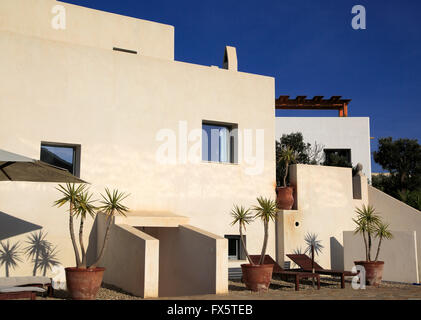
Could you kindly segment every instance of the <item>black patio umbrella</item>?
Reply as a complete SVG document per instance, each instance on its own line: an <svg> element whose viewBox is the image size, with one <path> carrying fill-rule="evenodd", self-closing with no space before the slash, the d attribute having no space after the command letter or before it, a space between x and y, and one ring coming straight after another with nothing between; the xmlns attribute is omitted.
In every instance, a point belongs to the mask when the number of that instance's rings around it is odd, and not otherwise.
<svg viewBox="0 0 421 320"><path fill-rule="evenodd" d="M61 183L65 182L74 183L87 183L73 175L65 169L59 168L38 160L33 159L16 154L0 149L0 181L15 181L38 182L52 182Z"/></svg>

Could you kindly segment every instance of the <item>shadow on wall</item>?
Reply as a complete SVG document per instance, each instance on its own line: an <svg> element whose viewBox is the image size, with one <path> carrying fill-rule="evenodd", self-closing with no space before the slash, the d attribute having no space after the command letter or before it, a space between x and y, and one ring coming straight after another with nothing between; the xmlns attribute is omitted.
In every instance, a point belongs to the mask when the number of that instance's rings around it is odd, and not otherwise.
<svg viewBox="0 0 421 320"><path fill-rule="evenodd" d="M0 267L4 267L6 277L10 277L10 271L17 268L19 264L24 262L23 257L25 255L28 261L33 264L33 270L32 275L34 276L41 275L46 276L47 272L54 266L59 265L57 257L58 254L57 247L47 240L46 239L47 234L41 230L39 232L35 232L27 236L27 237L23 244L19 241L11 244L10 240L0 242Z"/></svg>
<svg viewBox="0 0 421 320"><path fill-rule="evenodd" d="M97 234L98 218L98 214L95 218L94 222L90 231L89 238L89 242L88 246L86 250L87 257L87 261L88 265L94 264L97 258Z"/></svg>
<svg viewBox="0 0 421 320"><path fill-rule="evenodd" d="M42 229L42 226L37 225L24 220L19 219L0 211L0 241L19 235L37 230Z"/></svg>
<svg viewBox="0 0 421 320"><path fill-rule="evenodd" d="M335 237L330 237L330 245L331 265L331 269L338 270L344 270L344 247L338 241Z"/></svg>
<svg viewBox="0 0 421 320"><path fill-rule="evenodd" d="M19 267L19 263L32 263L32 275L35 276L39 275L46 276L47 272L55 266L60 265L58 257L59 252L56 245L47 240L48 234L42 230L42 226L37 225L17 218L0 211L0 269L3 269L6 277L10 277L10 271ZM87 254L88 264L92 264L96 260L97 252L97 220L95 219L94 223L89 235L89 244L87 248ZM30 232L25 240L13 242L7 239Z"/></svg>
<svg viewBox="0 0 421 320"><path fill-rule="evenodd" d="M6 241L8 242L1 242L0 245L0 267L3 266L5 271L5 276L9 278L10 272L10 270L14 269L17 267L18 263L22 263L20 247L20 243L18 242L11 244L10 241Z"/></svg>
<svg viewBox="0 0 421 320"><path fill-rule="evenodd" d="M37 232L30 234L25 242L27 246L23 249L29 261L33 264L33 276L37 275L38 271L44 276L46 276L47 271L51 269L54 266L59 265L59 262L57 258L58 251L57 250L57 246L55 246L50 242L46 238L47 234L41 230L37 234Z"/></svg>

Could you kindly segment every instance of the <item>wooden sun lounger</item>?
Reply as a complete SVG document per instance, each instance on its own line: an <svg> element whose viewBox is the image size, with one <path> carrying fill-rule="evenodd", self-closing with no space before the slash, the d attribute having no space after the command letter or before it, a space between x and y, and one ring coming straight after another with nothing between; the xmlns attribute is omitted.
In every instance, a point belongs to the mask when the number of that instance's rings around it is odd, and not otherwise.
<svg viewBox="0 0 421 320"><path fill-rule="evenodd" d="M350 271L333 270L325 269L315 262L314 263L314 269L316 273L323 275L329 275L335 277L340 277L341 281L341 288L344 289L345 287L345 277L350 276L354 276L358 274ZM289 258L296 264L304 271L312 271L312 262L311 258L304 254L287 254L288 259Z"/></svg>
<svg viewBox="0 0 421 320"><path fill-rule="evenodd" d="M14 299L27 298L32 299L32 296L38 293L42 293L47 292L48 296L51 297L53 296L53 290L52 283L51 279L47 277L27 276L28 277L0 277L0 299Z"/></svg>
<svg viewBox="0 0 421 320"><path fill-rule="evenodd" d="M295 290L299 292L299 285L301 279L308 279L315 278L317 281L317 289L320 290L320 275L316 273L309 272L293 271L289 271L284 269L275 261L268 255L265 255L264 264L274 264L273 274L279 274L284 279L294 278L295 286ZM260 255L251 255L250 257L253 262L257 264L260 259Z"/></svg>
<svg viewBox="0 0 421 320"><path fill-rule="evenodd" d="M36 293L44 293L46 290L42 288L38 287L31 287L28 286L24 287L0 287L0 300L22 299L25 299L36 300Z"/></svg>

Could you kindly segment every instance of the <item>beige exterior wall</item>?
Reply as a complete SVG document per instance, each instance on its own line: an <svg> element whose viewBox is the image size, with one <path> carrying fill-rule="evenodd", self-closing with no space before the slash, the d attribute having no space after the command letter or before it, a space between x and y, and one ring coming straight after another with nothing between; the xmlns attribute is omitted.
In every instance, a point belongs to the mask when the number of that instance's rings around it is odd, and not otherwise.
<svg viewBox="0 0 421 320"><path fill-rule="evenodd" d="M379 256L379 260L385 262L383 274L383 280L388 281L392 281L408 283L419 283L419 279L417 249L417 233L414 231L392 231L394 238L390 240L383 240ZM344 235L345 261L345 270L351 270L354 265L354 261L365 261L365 249L364 242L361 235L356 235L351 231L346 231ZM378 239L374 239L373 244L372 251L373 259L376 253L378 245Z"/></svg>
<svg viewBox="0 0 421 320"><path fill-rule="evenodd" d="M54 0L0 0L0 30L53 41L111 50L115 47L137 51L142 56L154 57L169 60L174 60L174 27L167 25L114 14L82 7ZM58 16L58 12L53 13L54 6L62 6L65 10L65 16L66 28L57 30L52 27L52 22L55 16Z"/></svg>
<svg viewBox="0 0 421 320"><path fill-rule="evenodd" d="M159 263L160 241L141 231L129 225L117 225L113 224L110 231L109 240L101 265L107 268L103 278L104 283L114 285L132 294L145 298L152 298L158 296L159 271ZM101 215L98 218L97 228L98 232L98 243L97 247L99 251L102 246L106 228L106 218Z"/></svg>
<svg viewBox="0 0 421 320"><path fill-rule="evenodd" d="M370 205L374 206L388 224L389 223L392 230L413 232L415 231L417 235L417 255L418 261L421 261L421 241L420 237L421 233L421 212L392 197L369 185L368 192ZM421 267L418 263L418 274L421 274ZM402 263L406 263L406 261L402 259Z"/></svg>
<svg viewBox="0 0 421 320"><path fill-rule="evenodd" d="M275 198L274 101L274 78L172 61L167 49L161 51L159 42L172 37L172 28L160 25L102 13L69 5L66 35L53 36L54 31L48 29L50 4L55 1L22 1L29 4L29 9L19 1L1 0L0 7L0 65L3 74L8 76L0 78L0 105L3 122L0 128L0 146L6 150L39 159L41 141L81 144L81 178L91 183L91 190L97 194L106 186L132 194L125 203L132 211L170 212L191 218L189 224L223 237L227 234L238 234L238 228L230 225L231 218L229 213L234 203L249 206L256 203L256 197L260 195ZM25 228L9 232L7 237L12 243L25 240L29 231L41 228L48 233L48 239L58 247L58 260L65 266L74 265L74 257L68 233L68 220L66 208L53 208L52 204L60 195L54 184L20 183L0 183L0 210L16 221L22 220ZM264 170L258 175L248 175L245 169L253 167L253 163L223 164L202 162L184 163L178 149L185 135L179 132L179 121L186 121L189 130L201 128L202 120L212 120L238 124L239 130L251 129L255 140L257 129L264 129ZM131 24L150 27L151 54L133 55L111 51L112 46L127 46L138 41L127 33L128 28L137 35L137 27L132 30ZM177 134L177 154L179 158L176 164L159 164L155 154L164 141L157 141L157 133L162 129L171 129ZM263 237L263 226L257 222L247 228L247 241L250 253L260 253ZM10 275L26 275L32 272L31 264L25 260ZM114 43L109 30L120 28L127 43ZM268 253L275 255L275 226L271 225ZM79 28L87 21L101 21L100 27L87 30ZM197 147L194 154L201 155L201 140L187 142L188 147ZM88 240L93 221L86 224L86 240ZM77 15L80 23L72 24L72 15ZM23 19L21 28L17 22Z"/></svg>
<svg viewBox="0 0 421 320"><path fill-rule="evenodd" d="M361 177L363 191L361 200L353 200L352 170L348 168L302 165L292 165L291 170L291 183L296 189L296 210L280 211L278 218L277 230L278 262L290 261L285 255L300 250L304 252L306 245L304 240L307 233L315 233L324 247L322 253L316 257L317 262L324 268L343 269L344 265L343 231L354 230L354 225L355 207L368 202L366 190L367 181L366 177Z"/></svg>
<svg viewBox="0 0 421 320"><path fill-rule="evenodd" d="M175 228L149 227L139 229L155 238L159 240L159 296L164 297L206 294L221 294L228 293L228 269L227 257L228 253L227 240L194 227L186 225Z"/></svg>

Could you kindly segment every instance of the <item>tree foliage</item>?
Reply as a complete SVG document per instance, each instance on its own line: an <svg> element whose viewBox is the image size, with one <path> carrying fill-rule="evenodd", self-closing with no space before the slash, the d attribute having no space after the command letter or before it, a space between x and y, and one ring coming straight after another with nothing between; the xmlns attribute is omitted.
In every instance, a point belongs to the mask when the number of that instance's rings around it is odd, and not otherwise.
<svg viewBox="0 0 421 320"><path fill-rule="evenodd" d="M393 178L389 178L387 182L393 182L394 186L397 190L415 190L421 187L421 146L416 139L412 140L408 139L399 139L394 141L391 137L379 139L379 144L378 151L373 152L374 161L382 166L383 169L388 171Z"/></svg>
<svg viewBox="0 0 421 320"><path fill-rule="evenodd" d="M382 166L383 169L388 171L388 174L384 174L373 176L372 182L373 186L421 211L421 146L416 139L403 139L393 140L391 137L379 139L379 144L378 151L373 153L374 161Z"/></svg>
<svg viewBox="0 0 421 320"><path fill-rule="evenodd" d="M277 185L279 186L284 185L284 177L288 175L288 166L295 164L318 164L322 161L323 155L323 146L315 143L313 147L310 143L305 143L303 137L302 133L297 132L295 133L287 134L283 134L279 141L276 141L276 156L277 162L276 171ZM283 158L283 154L288 148L295 154L294 159L286 164L286 162L281 160Z"/></svg>
<svg viewBox="0 0 421 320"><path fill-rule="evenodd" d="M329 153L331 154L326 155L325 161L324 161L323 165L326 166L345 167L352 168L352 163L344 156L339 154L333 153Z"/></svg>

